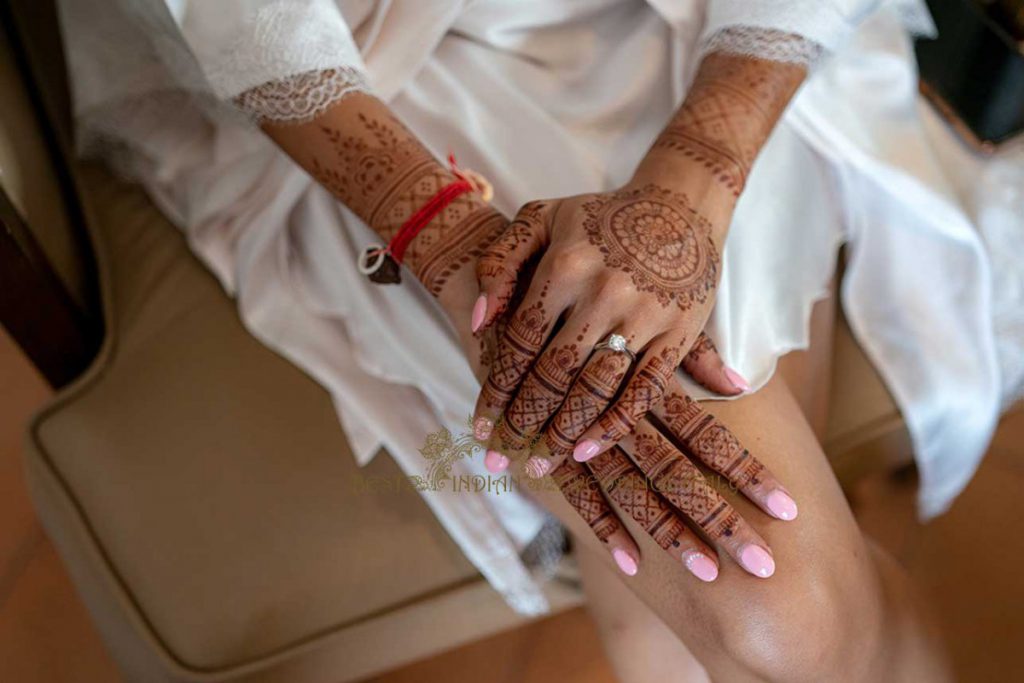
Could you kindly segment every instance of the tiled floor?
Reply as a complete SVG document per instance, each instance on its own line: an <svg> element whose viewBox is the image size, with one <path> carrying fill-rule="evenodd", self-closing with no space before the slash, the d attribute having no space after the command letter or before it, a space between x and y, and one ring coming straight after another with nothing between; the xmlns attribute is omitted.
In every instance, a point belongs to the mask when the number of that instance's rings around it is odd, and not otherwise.
<svg viewBox="0 0 1024 683"><path fill-rule="evenodd" d="M913 516L913 481L881 476L864 481L854 493L854 507L864 527L907 566L915 582L933 601L942 621L959 679L973 683L1024 681L1024 578L1024 410L1018 410L1004 419L990 452L973 482L949 514L922 528ZM35 520L22 479L20 459L22 424L50 393L6 336L0 331L0 681L24 683L112 683L121 680L75 594L55 552ZM453 651L374 679L375 683L494 681L498 683L609 682L615 680L599 648L595 629L582 608Z"/></svg>

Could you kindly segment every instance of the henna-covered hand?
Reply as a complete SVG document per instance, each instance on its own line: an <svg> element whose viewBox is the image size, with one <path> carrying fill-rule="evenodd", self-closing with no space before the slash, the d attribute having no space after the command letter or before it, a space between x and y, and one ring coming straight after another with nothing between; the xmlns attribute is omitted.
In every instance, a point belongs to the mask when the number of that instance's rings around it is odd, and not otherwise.
<svg viewBox="0 0 1024 683"><path fill-rule="evenodd" d="M554 321L547 308L557 298L550 288L538 288L533 303L518 307L516 316L473 337L468 322L479 323L479 306L472 310L477 271L503 279L510 286L496 295L501 304L489 312L492 322L510 301L519 269L497 259L478 260L505 227L506 219L475 196L467 195L454 202L411 243L405 261L438 299L458 329L469 360L481 376L494 367L488 390L521 403L514 434L527 441L558 411L548 438L569 449L584 427L604 412L629 368L621 356L604 353L604 360L589 358L594 335L586 322L564 346L552 347L534 367L529 390L513 392L537 356ZM296 126L263 125L272 138L387 241L407 217L452 177L378 99L362 94L347 97L317 120ZM569 503L585 518L627 575L638 571L639 550L610 505L609 498L702 581L714 580L719 570L715 554L685 523L682 511L713 540L744 563L743 550L755 546L770 559L770 551L756 535L737 532L748 529L728 507L710 505L715 496L703 486L658 492L644 468L656 459L634 443L641 455L631 460L621 448L611 448L585 466L565 457L552 473ZM587 240L663 308L685 310L708 299L717 268L717 245L685 200L660 191L653 205L636 204L637 196L591 197L588 205ZM679 440L729 476L743 477L746 493L767 508L776 482L745 452L702 421L684 418L693 411L686 403L688 412L666 413L662 418ZM656 397L673 384L672 372L682 352L673 350L644 362L643 377L621 409L607 411L606 428L630 432L636 405L654 406ZM730 391L728 375L706 340L681 361L692 376L713 389ZM516 249L535 240L544 204L527 209L505 234L501 244ZM632 240L623 227L638 220L652 225L652 240ZM578 398L562 407L560 397L574 386ZM690 220L685 228L673 223L678 214ZM646 436L656 428L645 421L641 427ZM722 538L744 538L744 544L722 542ZM753 573L765 577L765 571L746 566ZM651 262L640 256L644 253L658 256ZM664 241L670 232L683 238Z"/></svg>
<svg viewBox="0 0 1024 683"><path fill-rule="evenodd" d="M534 275L499 347L496 360L477 401L473 423L479 436L492 439L492 451L505 455L520 448L543 428L563 447L564 421L575 421L574 457L582 463L608 450L633 431L640 420L659 403L675 370L699 338L711 311L721 268L721 252L735 202L759 149L804 75L803 67L715 53L704 60L688 98L654 144L629 184L619 190L528 203L476 264L481 293L474 311L472 330L483 330L508 310L523 267L536 262ZM622 336L635 357L620 352L613 373L600 343L612 335ZM718 371L725 394L736 395L750 388L739 374L723 366ZM615 398L595 412L593 394Z"/></svg>

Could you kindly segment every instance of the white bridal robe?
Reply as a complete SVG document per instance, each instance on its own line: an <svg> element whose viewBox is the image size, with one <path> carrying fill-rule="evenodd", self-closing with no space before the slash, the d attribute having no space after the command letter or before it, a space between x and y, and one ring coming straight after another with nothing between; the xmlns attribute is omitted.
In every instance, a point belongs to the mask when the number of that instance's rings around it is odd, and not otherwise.
<svg viewBox="0 0 1024 683"><path fill-rule="evenodd" d="M942 512L967 483L986 448L1003 400L1019 387L1000 370L990 260L962 193L972 191L950 181L933 148L954 143L918 100L910 35L930 31L930 18L918 3L861 0L263 0L60 0L82 152L103 154L122 171L141 182L232 296L250 332L328 389L359 464L369 462L383 446L407 474L423 476L428 464L419 452L427 435L442 428L463 434L479 388L440 309L410 277L400 287L371 285L353 266L357 254L375 238L363 223L278 150L231 101L245 90L330 68L348 77L303 94L294 111L254 113L307 119L354 87L368 90L385 100L437 156L455 152L461 165L483 173L496 186L495 205L508 215L527 200L613 188L624 181L682 99L702 53L715 47L786 61L814 62L813 72L767 143L739 202L724 253L722 280L708 330L726 361L758 387L768 381L781 354L807 346L810 307L826 293L842 243L850 250L840 298L854 331L907 417L921 474L920 509L925 516ZM453 493L450 488L422 495L470 560L517 611L540 614L547 607L537 578L519 555L545 522L545 515L521 492ZM454 461L452 475L487 475L479 456ZM1004 347L1019 353L1020 319L1003 317L1017 334Z"/></svg>

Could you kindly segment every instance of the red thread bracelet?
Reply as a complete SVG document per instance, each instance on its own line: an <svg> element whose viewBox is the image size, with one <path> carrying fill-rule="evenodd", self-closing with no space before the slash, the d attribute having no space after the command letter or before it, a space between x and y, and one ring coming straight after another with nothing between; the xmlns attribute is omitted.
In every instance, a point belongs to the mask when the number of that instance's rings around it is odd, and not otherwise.
<svg viewBox="0 0 1024 683"><path fill-rule="evenodd" d="M489 201L493 194L493 189L486 179L473 171L458 169L454 156L449 154L448 159L450 169L457 179L441 188L419 209L402 224L387 246L378 245L368 248L358 260L357 267L373 281L379 283L396 283L400 281L399 266L403 260L406 249L419 232L458 197L467 192L474 191L479 192L485 201Z"/></svg>
<svg viewBox="0 0 1024 683"><path fill-rule="evenodd" d="M403 262L404 253L407 247L423 228L460 195L473 190L474 186L467 179L461 178L443 187L417 211L405 221L386 248L386 252L399 264Z"/></svg>

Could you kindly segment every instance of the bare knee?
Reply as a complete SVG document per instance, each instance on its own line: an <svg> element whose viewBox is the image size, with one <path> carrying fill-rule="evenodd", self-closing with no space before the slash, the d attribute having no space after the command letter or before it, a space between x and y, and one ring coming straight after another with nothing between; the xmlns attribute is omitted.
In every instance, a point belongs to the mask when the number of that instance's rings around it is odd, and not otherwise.
<svg viewBox="0 0 1024 683"><path fill-rule="evenodd" d="M758 678L774 681L854 681L869 678L880 653L885 613L883 593L878 576L868 558L852 558L840 567L833 561L812 562L778 573L771 579L751 585L748 578L743 583L750 588L738 601L739 609L717 620L723 648L727 656Z"/></svg>

